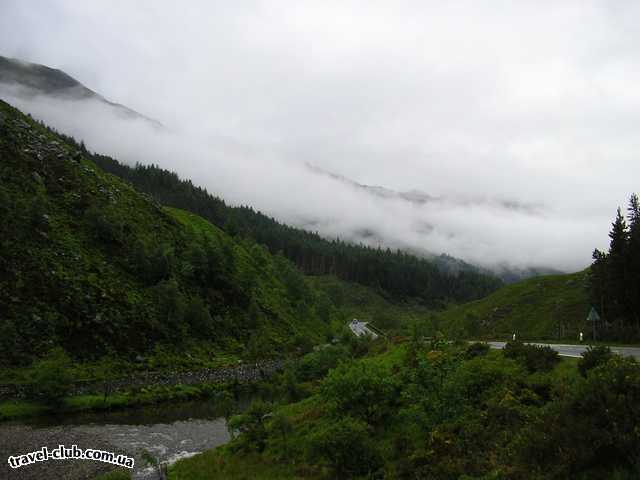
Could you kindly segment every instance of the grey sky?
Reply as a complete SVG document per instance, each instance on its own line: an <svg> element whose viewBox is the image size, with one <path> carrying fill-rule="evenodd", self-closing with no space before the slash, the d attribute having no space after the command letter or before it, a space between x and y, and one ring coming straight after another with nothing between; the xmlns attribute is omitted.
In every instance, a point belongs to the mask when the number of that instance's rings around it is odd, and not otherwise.
<svg viewBox="0 0 640 480"><path fill-rule="evenodd" d="M588 265L592 249L607 247L607 232L615 210L638 187L640 128L640 4L636 2L545 1L529 2L322 1L216 2L3 0L0 4L0 54L58 67L107 98L158 119L174 132L161 138L139 126L119 126L96 106L72 110L51 101L20 105L83 138L94 148L133 161L154 162L173 169L234 202L248 203L287 222L312 222L321 233L349 237L362 228L374 229L386 244L447 253L484 265L499 263L578 269ZM418 207L399 200L381 200L309 170L307 162L361 183L403 191L416 190L449 199L443 203ZM535 214L498 208L492 203L475 199L507 200L539 206Z"/></svg>

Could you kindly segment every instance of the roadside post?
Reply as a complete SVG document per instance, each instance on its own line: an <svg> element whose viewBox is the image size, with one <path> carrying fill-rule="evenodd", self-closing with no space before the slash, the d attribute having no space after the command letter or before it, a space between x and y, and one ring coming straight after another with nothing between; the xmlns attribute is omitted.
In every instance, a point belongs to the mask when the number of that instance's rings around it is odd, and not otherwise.
<svg viewBox="0 0 640 480"><path fill-rule="evenodd" d="M593 306L592 306L587 318L587 322L591 322L592 323L593 333L593 339L595 342L596 338L597 323L600 319L599 315Z"/></svg>

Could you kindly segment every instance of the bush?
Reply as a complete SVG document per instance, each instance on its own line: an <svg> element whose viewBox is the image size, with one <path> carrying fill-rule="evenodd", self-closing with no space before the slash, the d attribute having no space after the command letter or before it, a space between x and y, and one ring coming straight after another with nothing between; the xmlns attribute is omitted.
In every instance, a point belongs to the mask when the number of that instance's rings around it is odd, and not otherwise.
<svg viewBox="0 0 640 480"><path fill-rule="evenodd" d="M341 360L346 360L348 355L344 347L340 346L327 346L304 356L297 364L295 368L296 377L303 382L318 379L324 376L331 369L335 368Z"/></svg>
<svg viewBox="0 0 640 480"><path fill-rule="evenodd" d="M361 363L343 364L331 371L322 384L321 394L329 404L334 406L336 413L343 415L351 415L372 424L379 422L389 413L392 403L396 400L397 394L395 386L386 371L378 366L359 362Z"/></svg>
<svg viewBox="0 0 640 480"><path fill-rule="evenodd" d="M371 338L367 334L359 337L355 336L352 332L347 329L345 329L340 339L341 343L347 346L352 357L357 358L365 356L369 351L370 346L372 342Z"/></svg>
<svg viewBox="0 0 640 480"><path fill-rule="evenodd" d="M106 244L121 244L123 237L122 231L124 226L106 214L106 210L97 206L91 206L85 213L85 220L88 226L97 239Z"/></svg>
<svg viewBox="0 0 640 480"><path fill-rule="evenodd" d="M228 423L229 429L234 432L237 431L243 434L239 443L240 447L247 451L253 451L262 452L266 446L267 432L265 422L272 407L271 405L259 400L253 402L246 412L240 415L233 416Z"/></svg>
<svg viewBox="0 0 640 480"><path fill-rule="evenodd" d="M474 404L483 403L488 395L490 396L494 390L504 388L516 391L519 383L523 382L525 373L522 366L504 360L479 357L468 361L461 362L458 367L447 376L444 387L450 402L455 403L457 399L462 398Z"/></svg>
<svg viewBox="0 0 640 480"><path fill-rule="evenodd" d="M605 364L593 369L584 381L576 383L565 398L555 403L521 433L516 443L523 478L547 478L551 479L580 478L590 479L611 478L614 471L621 475L615 478L637 478L640 471L640 456L637 449L640 441L640 365L632 359L615 356Z"/></svg>
<svg viewBox="0 0 640 480"><path fill-rule="evenodd" d="M201 338L209 338L213 336L215 332L213 321L208 308L204 301L199 296L195 296L189 300L186 306L184 317L191 329L192 334Z"/></svg>
<svg viewBox="0 0 640 480"><path fill-rule="evenodd" d="M40 360L35 362L31 367L29 391L31 397L36 400L41 401L53 406L59 405L64 397L69 393L72 385L72 376L70 372L71 360L63 349L58 347L50 352L47 356Z"/></svg>
<svg viewBox="0 0 640 480"><path fill-rule="evenodd" d="M487 354L490 350L490 346L486 343L474 342L467 346L466 350L464 355L466 359L471 359L479 356L483 356Z"/></svg>
<svg viewBox="0 0 640 480"><path fill-rule="evenodd" d="M312 461L323 459L328 462L335 473L335 478L351 478L372 473L382 465L381 457L375 448L367 423L349 417L345 417L329 424L322 428L309 439L309 453Z"/></svg>
<svg viewBox="0 0 640 480"><path fill-rule="evenodd" d="M505 345L504 352L504 356L520 362L531 372L542 371L551 371L560 360L558 353L549 346L542 346L527 344L520 342L509 342Z"/></svg>
<svg viewBox="0 0 640 480"><path fill-rule="evenodd" d="M582 354L582 358L578 362L578 370L583 377L586 377L588 371L600 365L607 363L613 356L613 354L608 346L589 346L586 351Z"/></svg>

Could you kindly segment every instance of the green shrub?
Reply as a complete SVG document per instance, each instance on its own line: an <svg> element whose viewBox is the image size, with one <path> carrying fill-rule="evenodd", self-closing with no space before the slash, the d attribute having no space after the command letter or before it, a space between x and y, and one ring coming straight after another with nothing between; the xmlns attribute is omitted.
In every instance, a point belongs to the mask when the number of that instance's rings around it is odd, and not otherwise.
<svg viewBox="0 0 640 480"><path fill-rule="evenodd" d="M357 358L365 356L369 351L370 346L372 342L371 338L367 335L365 335L358 337L354 335L351 331L345 329L340 339L340 343L347 346L352 357Z"/></svg>
<svg viewBox="0 0 640 480"><path fill-rule="evenodd" d="M258 400L253 402L246 412L240 415L233 416L228 423L229 429L241 433L242 437L240 438L239 447L246 451L253 451L262 452L266 446L267 432L265 422L272 407L270 404Z"/></svg>
<svg viewBox="0 0 640 480"><path fill-rule="evenodd" d="M362 475L370 475L378 469L382 463L380 455L377 451L367 424L359 420L348 417L345 417L319 429L309 440L309 455L312 461L323 460L327 461L335 473L335 478L351 478Z"/></svg>
<svg viewBox="0 0 640 480"><path fill-rule="evenodd" d="M306 355L296 364L295 370L296 376L300 381L308 381L318 379L322 377L331 369L336 367L341 360L345 360L349 357L346 351L342 346L328 346Z"/></svg>
<svg viewBox="0 0 640 480"><path fill-rule="evenodd" d="M582 358L578 362L578 370L583 377L586 377L589 370L606 363L614 356L609 347L605 346L589 346L586 351L582 354Z"/></svg>
<svg viewBox="0 0 640 480"><path fill-rule="evenodd" d="M635 360L615 356L606 363L593 369L584 381L578 383L568 393L567 397L554 403L547 409L519 435L515 443L519 456L519 468L524 476L514 478L544 478L555 479L578 478L591 479L610 478L613 471L620 473L617 478L639 478L640 468L640 456L638 448L640 443L640 365Z"/></svg>
<svg viewBox="0 0 640 480"><path fill-rule="evenodd" d="M336 413L343 415L350 415L366 421L370 424L374 424L380 421L389 414L392 405L398 396L395 385L389 376L388 372L379 366L360 362L348 364L342 364L330 372L322 384L321 393L325 400L334 407Z"/></svg>
<svg viewBox="0 0 640 480"><path fill-rule="evenodd" d="M467 346L466 350L464 355L466 359L471 359L475 357L482 356L486 355L490 350L490 346L486 343L474 342Z"/></svg>
<svg viewBox="0 0 640 480"><path fill-rule="evenodd" d="M560 359L558 353L549 346L543 346L527 344L520 342L509 342L505 345L504 352L504 356L520 362L531 372L544 371L551 371Z"/></svg>
<svg viewBox="0 0 640 480"><path fill-rule="evenodd" d="M70 372L71 360L63 349L58 347L49 352L47 356L42 359L37 361L32 365L29 377L29 393L32 398L54 406L59 405L62 400L69 392L72 385L72 377Z"/></svg>

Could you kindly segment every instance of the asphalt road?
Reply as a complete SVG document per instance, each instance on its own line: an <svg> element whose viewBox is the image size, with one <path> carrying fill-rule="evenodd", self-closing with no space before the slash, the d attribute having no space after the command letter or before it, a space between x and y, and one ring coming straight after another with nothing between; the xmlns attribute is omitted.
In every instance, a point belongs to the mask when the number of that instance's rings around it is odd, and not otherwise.
<svg viewBox="0 0 640 480"><path fill-rule="evenodd" d="M581 354L587 349L587 345L550 344L542 343L530 343L534 345L548 346L557 351L561 356L574 357L581 357ZM625 356L635 357L636 359L640 359L640 347L610 347L612 352ZM492 348L501 349L505 346L506 342L487 342Z"/></svg>
<svg viewBox="0 0 640 480"><path fill-rule="evenodd" d="M371 338L375 339L379 336L377 334L367 327L367 322L361 322L355 319L353 319L348 325L352 332L358 337L362 336L367 335L371 336Z"/></svg>

